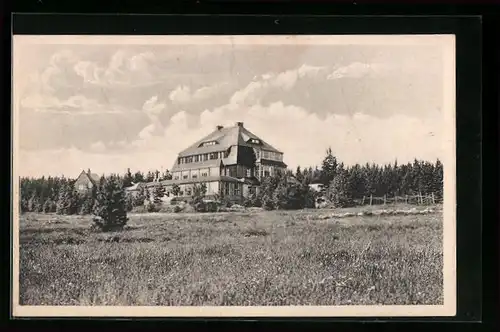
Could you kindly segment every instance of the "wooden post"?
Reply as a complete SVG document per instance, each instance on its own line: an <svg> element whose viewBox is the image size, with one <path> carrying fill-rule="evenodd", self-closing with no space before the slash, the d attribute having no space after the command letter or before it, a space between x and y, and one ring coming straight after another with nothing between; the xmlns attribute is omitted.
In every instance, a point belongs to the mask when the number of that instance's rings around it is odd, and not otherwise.
<svg viewBox="0 0 500 332"><path fill-rule="evenodd" d="M371 193L370 198L370 207L372 205L373 197Z"/></svg>
<svg viewBox="0 0 500 332"><path fill-rule="evenodd" d="M395 194L394 199L395 204L397 204L397 194L396 196Z"/></svg>
<svg viewBox="0 0 500 332"><path fill-rule="evenodd" d="M419 204L423 204L423 200L421 192L419 192Z"/></svg>
<svg viewBox="0 0 500 332"><path fill-rule="evenodd" d="M366 196L363 196L361 205L364 205L365 197Z"/></svg>
<svg viewBox="0 0 500 332"><path fill-rule="evenodd" d="M432 203L434 206L435 202L435 197L433 191L431 194Z"/></svg>
<svg viewBox="0 0 500 332"><path fill-rule="evenodd" d="M406 195L405 198L405 204L408 204L408 195Z"/></svg>
<svg viewBox="0 0 500 332"><path fill-rule="evenodd" d="M383 198L384 202L383 200L384 203L382 204L386 205L386 196L385 194Z"/></svg>

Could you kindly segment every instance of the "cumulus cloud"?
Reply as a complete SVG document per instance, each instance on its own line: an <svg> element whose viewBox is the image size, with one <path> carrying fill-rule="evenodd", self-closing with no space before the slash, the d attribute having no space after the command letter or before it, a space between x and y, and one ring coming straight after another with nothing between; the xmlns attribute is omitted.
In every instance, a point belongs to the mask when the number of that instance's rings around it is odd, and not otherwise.
<svg viewBox="0 0 500 332"><path fill-rule="evenodd" d="M375 63L373 64L355 62L345 66L343 66L334 70L334 71L327 76L328 80L340 79L345 77L350 78L357 78L362 77L369 74L377 73L381 72L388 67L388 65Z"/></svg>
<svg viewBox="0 0 500 332"><path fill-rule="evenodd" d="M169 99L175 104L186 104L192 102L197 102L209 99L216 95L220 92L224 91L230 84L226 83L219 83L200 88L192 92L189 86L181 85L175 88L169 95Z"/></svg>
<svg viewBox="0 0 500 332"><path fill-rule="evenodd" d="M268 73L261 75L261 79L251 81L247 86L240 90L235 92L231 98L230 103L235 104L242 104L249 105L258 103L264 94L272 89L279 89L287 91L291 89L296 85L298 80L306 78L315 78L326 71L328 67L323 67L311 66L305 64L297 68L278 73Z"/></svg>
<svg viewBox="0 0 500 332"><path fill-rule="evenodd" d="M144 52L136 54L122 50L117 50L111 57L107 66L101 66L88 60L79 61L73 65L73 69L85 82L93 84L106 86L113 85L136 85L152 83L154 82L153 66L156 59L152 52Z"/></svg>
<svg viewBox="0 0 500 332"><path fill-rule="evenodd" d="M299 165L305 167L319 164L324 155L326 148L331 147L338 158L347 164L368 162L391 163L397 158L400 162L411 161L414 157L430 160L443 157L441 130L442 126L440 119L433 118L421 119L403 115L397 115L387 118L378 118L362 113L357 113L352 116L330 114L324 120L300 107L277 102L266 106L256 105L245 110L229 105L202 113L201 126L194 128L188 127L188 115L184 112L178 112L163 129L161 136L145 135L137 140L121 154L99 155L83 151L67 153L57 152L49 153L39 152L23 153L23 167L28 168L34 165L42 165L48 168L56 154L60 172L72 169L76 172L82 167L90 167L107 171L114 171L130 167L144 170L161 167L171 167L179 151L211 132L219 124L229 126L238 121L244 122L245 127L280 150L284 152L284 160L289 166L294 168ZM24 174L30 170L24 169Z"/></svg>
<svg viewBox="0 0 500 332"><path fill-rule="evenodd" d="M72 96L65 100L61 100L49 94L32 94L21 100L21 105L25 108L31 109L37 113L68 114L77 116L80 115L103 114L120 114L124 112L122 108L112 105L104 105L93 99L80 95Z"/></svg>

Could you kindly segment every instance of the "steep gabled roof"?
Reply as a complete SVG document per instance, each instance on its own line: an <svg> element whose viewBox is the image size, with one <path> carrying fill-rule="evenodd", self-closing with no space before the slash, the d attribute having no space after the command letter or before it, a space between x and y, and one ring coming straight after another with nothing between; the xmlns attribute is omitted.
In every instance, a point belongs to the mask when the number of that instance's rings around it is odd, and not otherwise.
<svg viewBox="0 0 500 332"><path fill-rule="evenodd" d="M100 176L98 174L94 173L89 173L83 170L77 178L79 178L83 175L82 174L84 175L95 185L99 184L100 180Z"/></svg>
<svg viewBox="0 0 500 332"><path fill-rule="evenodd" d="M227 150L231 146L236 145L252 147L257 145L247 142L251 139L256 139L260 141L260 147L268 151L281 153L281 152L254 134L249 131L241 125L238 124L234 126L217 129L193 144L189 147L179 153L179 157L208 153ZM215 142L214 145L203 146L201 145L206 142Z"/></svg>

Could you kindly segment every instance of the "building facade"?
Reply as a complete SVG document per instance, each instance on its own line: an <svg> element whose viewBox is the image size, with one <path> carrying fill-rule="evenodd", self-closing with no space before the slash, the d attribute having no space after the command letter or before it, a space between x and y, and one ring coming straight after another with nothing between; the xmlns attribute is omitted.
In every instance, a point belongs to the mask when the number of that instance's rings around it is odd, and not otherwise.
<svg viewBox="0 0 500 332"><path fill-rule="evenodd" d="M171 169L172 179L159 182L164 186L169 195L173 193L174 187L178 187L178 196L190 196L195 185L205 184L207 188L207 196L217 195L236 202L258 190L259 185L263 178L285 171L287 166L283 161L283 153L245 128L243 122L238 122L233 126L229 127L217 126L213 132L179 153L174 165ZM154 187L155 183L148 186Z"/></svg>
<svg viewBox="0 0 500 332"><path fill-rule="evenodd" d="M80 174L77 178L74 184L74 187L77 192L81 194L84 194L99 184L100 178L98 174L92 173L91 174L90 168L87 172L83 171Z"/></svg>

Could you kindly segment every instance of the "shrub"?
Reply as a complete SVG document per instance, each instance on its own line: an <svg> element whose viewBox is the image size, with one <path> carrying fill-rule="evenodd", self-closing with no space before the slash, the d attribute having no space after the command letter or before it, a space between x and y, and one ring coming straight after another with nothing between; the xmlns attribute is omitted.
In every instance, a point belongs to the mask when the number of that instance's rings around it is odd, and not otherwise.
<svg viewBox="0 0 500 332"><path fill-rule="evenodd" d="M126 224L128 220L126 206L126 198L121 181L112 175L109 179L101 179L101 182L97 192L96 200L93 208L93 212L96 217L93 220L96 227L102 231L106 232L107 231L121 230Z"/></svg>

